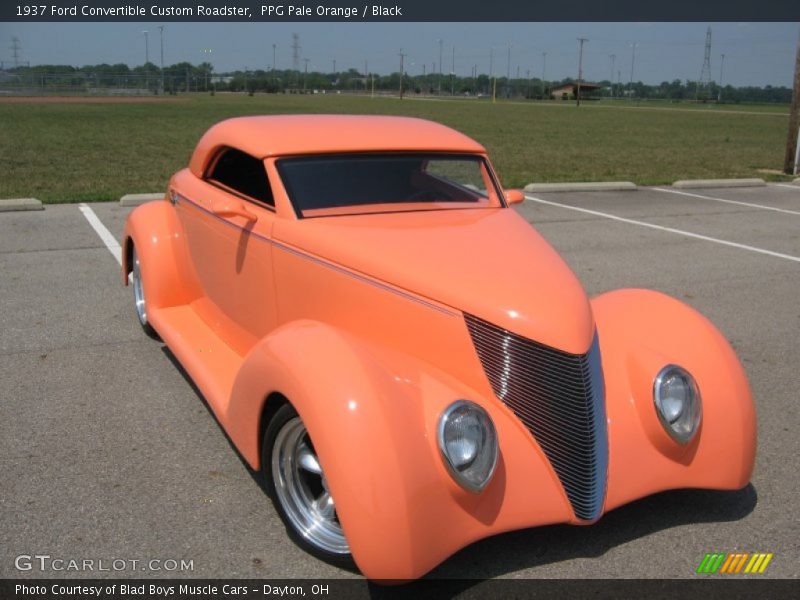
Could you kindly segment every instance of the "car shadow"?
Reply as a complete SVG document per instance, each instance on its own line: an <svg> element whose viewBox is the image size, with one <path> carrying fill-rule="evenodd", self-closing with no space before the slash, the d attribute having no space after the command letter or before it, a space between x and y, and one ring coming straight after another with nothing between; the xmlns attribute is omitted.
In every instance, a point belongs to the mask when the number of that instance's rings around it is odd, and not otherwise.
<svg viewBox="0 0 800 600"><path fill-rule="evenodd" d="M458 552L431 572L428 577L465 577L492 578L522 569L540 566L576 558L597 558L616 547L651 534L683 525L737 521L749 515L757 505L757 493L751 483L739 491L679 490L664 492L635 501L611 511L591 526L552 525L505 533L477 542Z"/></svg>
<svg viewBox="0 0 800 600"><path fill-rule="evenodd" d="M663 530L689 524L730 522L740 520L752 513L758 502L757 492L751 483L739 491L689 490L673 490L646 497L611 511L591 526L551 525L504 533L478 541L457 552L419 581L397 586L387 586L365 581L372 598L400 597L416 590L430 592L430 584L435 581L436 598L450 598L483 581L523 570L576 558L596 558L621 545ZM168 347L162 346L162 351L201 400L245 469L257 485L264 488L263 476L249 466L220 425L202 394Z"/></svg>

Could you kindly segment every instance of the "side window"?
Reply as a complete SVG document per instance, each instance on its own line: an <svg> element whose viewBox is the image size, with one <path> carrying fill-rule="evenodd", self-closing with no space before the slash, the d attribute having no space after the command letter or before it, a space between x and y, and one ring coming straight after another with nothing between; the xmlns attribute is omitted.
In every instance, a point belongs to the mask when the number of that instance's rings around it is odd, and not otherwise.
<svg viewBox="0 0 800 600"><path fill-rule="evenodd" d="M207 178L212 181L216 182L238 193L252 198L274 207L274 200L264 166L262 161L239 150L231 148L222 151Z"/></svg>

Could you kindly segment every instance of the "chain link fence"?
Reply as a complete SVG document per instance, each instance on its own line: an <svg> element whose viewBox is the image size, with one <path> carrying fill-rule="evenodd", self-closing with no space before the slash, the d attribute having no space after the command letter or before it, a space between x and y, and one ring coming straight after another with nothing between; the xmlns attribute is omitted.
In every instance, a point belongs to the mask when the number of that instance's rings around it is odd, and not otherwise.
<svg viewBox="0 0 800 600"><path fill-rule="evenodd" d="M184 92L201 92L213 90L215 86L214 78L208 74L196 73L180 76L155 74L151 75L131 74L87 73L82 72L60 73L32 72L23 73L0 70L0 96L71 96L146 96Z"/></svg>

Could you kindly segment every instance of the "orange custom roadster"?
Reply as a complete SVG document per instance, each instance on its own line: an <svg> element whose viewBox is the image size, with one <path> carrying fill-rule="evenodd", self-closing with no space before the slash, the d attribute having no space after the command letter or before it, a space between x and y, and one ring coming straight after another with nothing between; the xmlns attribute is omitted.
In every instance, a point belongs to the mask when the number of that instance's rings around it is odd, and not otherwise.
<svg viewBox="0 0 800 600"><path fill-rule="evenodd" d="M559 255L510 205L524 200L520 191L503 191L482 145L451 129L419 119L352 116L273 116L229 119L212 127L201 139L187 168L172 176L165 198L134 209L124 226L123 277L133 287L136 315L146 331L161 338L185 368L247 463L265 474L266 487L290 535L308 551L331 562L353 560L369 579L419 578L464 545L499 532L554 523L591 524L609 510L646 495L673 488L739 489L749 482L755 454L755 415L746 375L727 341L710 322L691 308L658 292L635 289L616 290L590 299Z"/></svg>

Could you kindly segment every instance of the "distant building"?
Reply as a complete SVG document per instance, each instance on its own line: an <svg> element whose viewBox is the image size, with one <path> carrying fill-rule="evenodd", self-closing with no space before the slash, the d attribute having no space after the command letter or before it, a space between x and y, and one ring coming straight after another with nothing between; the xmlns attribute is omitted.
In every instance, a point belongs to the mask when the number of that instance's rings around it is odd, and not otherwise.
<svg viewBox="0 0 800 600"><path fill-rule="evenodd" d="M574 100L576 97L578 84L572 82L552 88L550 92L551 99L570 100ZM593 94L600 90L601 86L589 83L583 82L580 84L581 98L584 99L588 99L592 98Z"/></svg>

